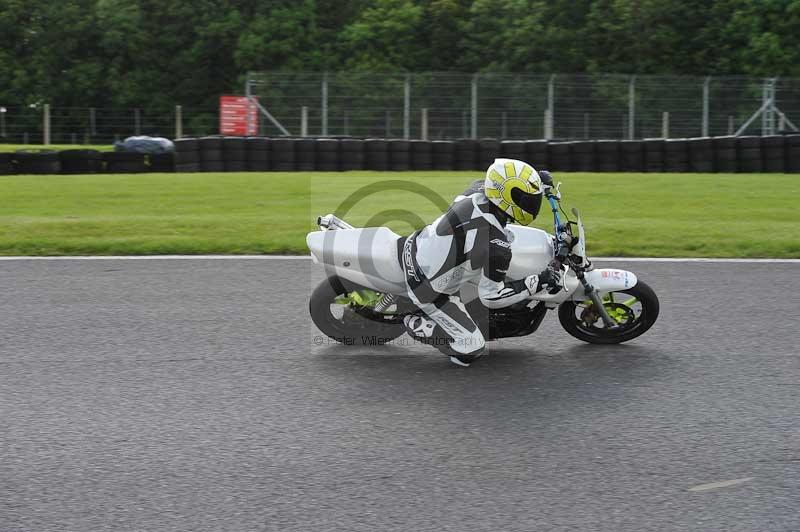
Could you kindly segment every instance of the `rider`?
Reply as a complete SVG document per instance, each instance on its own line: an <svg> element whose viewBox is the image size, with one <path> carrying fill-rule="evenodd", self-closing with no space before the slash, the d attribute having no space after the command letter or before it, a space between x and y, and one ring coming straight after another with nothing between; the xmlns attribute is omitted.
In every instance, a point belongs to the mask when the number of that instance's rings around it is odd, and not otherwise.
<svg viewBox="0 0 800 532"><path fill-rule="evenodd" d="M484 180L476 182L453 202L448 211L420 231L415 232L404 242L401 258L406 275L406 286L410 299L425 315L408 315L403 322L412 337L433 345L458 365L467 366L484 353L485 337L457 294L468 281L477 281L479 300L490 309L506 307L527 299L544 287L555 293L561 288L562 276L561 264L554 260L541 274L514 281L505 281L505 274L511 261L511 249L505 226L510 221L523 225L529 225L538 215L545 187L552 186L552 178L547 171L538 172L526 162L509 159L496 159L488 169Z"/></svg>

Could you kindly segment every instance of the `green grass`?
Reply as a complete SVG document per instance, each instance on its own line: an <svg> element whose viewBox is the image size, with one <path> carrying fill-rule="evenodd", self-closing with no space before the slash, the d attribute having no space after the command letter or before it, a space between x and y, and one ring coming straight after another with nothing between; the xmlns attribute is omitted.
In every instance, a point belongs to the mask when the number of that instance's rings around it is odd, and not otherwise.
<svg viewBox="0 0 800 532"><path fill-rule="evenodd" d="M164 174L67 176L0 176L0 255L272 253L306 253L304 235L313 228L316 215L336 211L347 196L365 185L399 179L428 187L447 202L480 174L467 172L421 172L391 173L353 172L345 173L274 173ZM800 212L796 206L800 193L800 175L610 174L571 174L558 174L566 207L579 206L585 219L589 255L732 257L800 257ZM412 192L395 190L379 192L355 205L346 218L355 225L387 223L400 233L409 233L414 225L434 219L440 211L428 198ZM550 215L544 208L536 226L549 229Z"/></svg>
<svg viewBox="0 0 800 532"><path fill-rule="evenodd" d="M43 144L0 144L0 153L9 152L14 152L18 150L40 150L44 149L49 150L87 149L92 149L102 151L113 151L115 147L111 144L97 145L87 145L79 144L75 145L67 144L41 145Z"/></svg>

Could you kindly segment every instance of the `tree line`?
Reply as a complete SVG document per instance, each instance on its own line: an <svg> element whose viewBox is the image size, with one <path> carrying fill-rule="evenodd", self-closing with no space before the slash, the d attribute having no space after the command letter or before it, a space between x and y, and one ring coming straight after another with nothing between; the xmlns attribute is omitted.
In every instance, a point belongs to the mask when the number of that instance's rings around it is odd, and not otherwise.
<svg viewBox="0 0 800 532"><path fill-rule="evenodd" d="M673 74L779 76L800 77L800 0L227 0L0 0L0 105L26 105L42 101L61 106L112 106L164 108L177 104L212 107L220 93L240 92L246 72L254 70L332 71L336 70L579 73Z"/></svg>

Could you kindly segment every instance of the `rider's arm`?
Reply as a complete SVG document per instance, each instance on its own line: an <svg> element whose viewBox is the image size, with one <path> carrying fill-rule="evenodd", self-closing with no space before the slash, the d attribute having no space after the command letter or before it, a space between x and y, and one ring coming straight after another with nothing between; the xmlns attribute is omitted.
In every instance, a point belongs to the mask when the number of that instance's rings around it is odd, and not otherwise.
<svg viewBox="0 0 800 532"><path fill-rule="evenodd" d="M525 279L506 281L505 276L511 260L511 251L507 242L498 243L493 241L489 246L490 250L478 284L478 291L481 302L488 308L504 308L529 298L538 289L538 276L531 276Z"/></svg>

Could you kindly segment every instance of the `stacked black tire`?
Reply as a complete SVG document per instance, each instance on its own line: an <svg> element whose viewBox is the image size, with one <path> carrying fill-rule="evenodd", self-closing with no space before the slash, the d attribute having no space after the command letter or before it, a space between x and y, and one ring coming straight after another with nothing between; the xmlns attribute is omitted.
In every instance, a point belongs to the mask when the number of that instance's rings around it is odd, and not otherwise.
<svg viewBox="0 0 800 532"><path fill-rule="evenodd" d="M221 172L225 171L225 167L223 147L223 138L219 137L203 137L198 139L200 170L204 172Z"/></svg>
<svg viewBox="0 0 800 532"><path fill-rule="evenodd" d="M270 152L271 164L271 169L275 171L292 171L296 170L295 163L295 150L298 139L286 138L276 138L270 140L271 148ZM311 169L313 169L314 160L313 156L314 152L314 147L312 143L310 147L312 151L303 159L307 160L311 159Z"/></svg>
<svg viewBox="0 0 800 532"><path fill-rule="evenodd" d="M69 174L157 172L324 171L370 170L375 171L483 171L498 157L526 160L537 168L565 172L637 172L800 173L800 134L780 136L717 137L713 138L576 141L513 140L509 141L463 139L430 141L393 139L222 137L183 138L175 141L175 153L146 154L75 149L58 152L48 150L25 150L14 153L0 153L0 174Z"/></svg>
<svg viewBox="0 0 800 532"><path fill-rule="evenodd" d="M58 152L60 164L61 173L66 174L88 174L101 173L105 170L103 162L103 154L97 150L89 149L71 149Z"/></svg>
<svg viewBox="0 0 800 532"><path fill-rule="evenodd" d="M365 161L364 140L360 139L342 139L339 144L340 169L344 171L363 170Z"/></svg>
<svg viewBox="0 0 800 532"><path fill-rule="evenodd" d="M714 160L714 168L716 172L725 173L733 173L738 171L738 167L737 138L733 136L713 137L711 142Z"/></svg>
<svg viewBox="0 0 800 532"><path fill-rule="evenodd" d="M178 139L174 141L175 151L174 157L175 163L175 172L197 172L201 170L200 161L200 150L199 139Z"/></svg>
<svg viewBox="0 0 800 532"><path fill-rule="evenodd" d="M460 139L455 142L454 165L454 170L468 170L473 171L479 168L480 146L477 140L469 139Z"/></svg>
<svg viewBox="0 0 800 532"><path fill-rule="evenodd" d="M410 148L410 140L392 139L388 141L388 149L389 171L407 171L411 169Z"/></svg>
<svg viewBox="0 0 800 532"><path fill-rule="evenodd" d="M709 173L714 171L714 164L713 141L709 138L695 138L689 140L688 144L689 150L689 171L699 173Z"/></svg>
<svg viewBox="0 0 800 532"><path fill-rule="evenodd" d="M785 137L785 169L787 173L800 173L800 135L791 135Z"/></svg>
<svg viewBox="0 0 800 532"><path fill-rule="evenodd" d="M315 139L301 138L299 139L274 139L277 140L287 140L288 142L273 144L273 149L277 149L282 155L283 161L279 168L275 165L273 169L284 171L294 170L301 171L312 171L316 169L317 153L316 143ZM289 159L291 153L291 162Z"/></svg>
<svg viewBox="0 0 800 532"><path fill-rule="evenodd" d="M410 143L410 162L412 170L429 170L433 169L433 151L432 143L420 140L412 140Z"/></svg>
<svg viewBox="0 0 800 532"><path fill-rule="evenodd" d="M315 144L316 149L315 158L315 170L322 171L339 171L339 139L318 139Z"/></svg>
<svg viewBox="0 0 800 532"><path fill-rule="evenodd" d="M595 171L606 172L616 172L620 171L620 161L621 157L620 148L620 142L615 140L601 140L596 142L596 160Z"/></svg>
<svg viewBox="0 0 800 532"><path fill-rule="evenodd" d="M369 170L378 171L385 171L389 169L389 150L388 141L383 139L366 139L364 143L365 159L365 168Z"/></svg>
<svg viewBox="0 0 800 532"><path fill-rule="evenodd" d="M452 170L455 166L455 144L453 141L441 140L431 142L432 156L432 166L434 170Z"/></svg>
<svg viewBox="0 0 800 532"><path fill-rule="evenodd" d="M15 173L15 166L12 153L0 153L0 175L10 175Z"/></svg>
<svg viewBox="0 0 800 532"><path fill-rule="evenodd" d="M149 170L147 163L146 155L142 153L128 152L103 152L103 158L105 165L105 172L115 174L139 173L143 173Z"/></svg>
<svg viewBox="0 0 800 532"><path fill-rule="evenodd" d="M665 141L661 139L647 139L643 141L643 147L644 169L647 172L663 172L665 169Z"/></svg>
<svg viewBox="0 0 800 532"><path fill-rule="evenodd" d="M20 150L11 155L11 159L16 173L25 174L58 174L61 170L60 161L58 152L51 150Z"/></svg>
<svg viewBox="0 0 800 532"><path fill-rule="evenodd" d="M763 167L762 160L761 141L761 137L753 136L738 137L737 142L738 164L739 172L746 173L760 173Z"/></svg>
<svg viewBox="0 0 800 532"><path fill-rule="evenodd" d="M226 172L240 172L247 171L248 167L247 146L245 137L224 137L222 142L223 150L223 165Z"/></svg>
<svg viewBox="0 0 800 532"><path fill-rule="evenodd" d="M268 171L270 168L270 145L266 138L262 137L251 137L245 139L246 165L248 171Z"/></svg>
<svg viewBox="0 0 800 532"><path fill-rule="evenodd" d="M643 141L633 140L620 141L619 147L620 151L619 170L623 172L641 172L645 171L644 145Z"/></svg>

